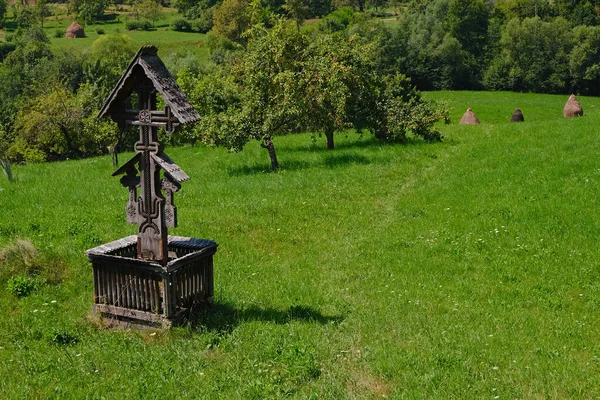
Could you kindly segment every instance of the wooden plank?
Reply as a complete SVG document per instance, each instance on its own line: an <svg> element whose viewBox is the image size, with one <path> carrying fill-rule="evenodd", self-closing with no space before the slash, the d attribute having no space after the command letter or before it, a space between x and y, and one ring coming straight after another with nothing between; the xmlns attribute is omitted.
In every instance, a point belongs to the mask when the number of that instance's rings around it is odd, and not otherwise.
<svg viewBox="0 0 600 400"><path fill-rule="evenodd" d="M147 275L148 274L144 273L140 275L139 279L140 293L141 293L140 302L141 306L140 309L145 311L149 311L150 308L148 307L147 300L148 299L147 294L147 284L146 286Z"/></svg>
<svg viewBox="0 0 600 400"><path fill-rule="evenodd" d="M152 280L151 274L146 274L145 285L145 289L147 306L146 308L148 312L152 312L154 309L154 297L153 295L151 283L152 283L151 278Z"/></svg>
<svg viewBox="0 0 600 400"><path fill-rule="evenodd" d="M94 308L96 312L98 312L115 316L141 320L143 321L156 322L163 322L164 318L160 315L148 312L138 310L134 310L117 306L97 304Z"/></svg>
<svg viewBox="0 0 600 400"><path fill-rule="evenodd" d="M214 295L214 287L213 266L213 258L211 257L206 259L206 269L207 273L206 290L206 298L211 300L211 302Z"/></svg>
<svg viewBox="0 0 600 400"><path fill-rule="evenodd" d="M115 303L116 289L114 285L112 272L113 268L104 268L104 284L108 291L108 299L107 303L110 304L114 305Z"/></svg>
<svg viewBox="0 0 600 400"><path fill-rule="evenodd" d="M135 309L135 306L133 302L132 289L132 277L128 270L123 274L124 280L124 290L125 294L126 306L128 308Z"/></svg>
<svg viewBox="0 0 600 400"><path fill-rule="evenodd" d="M93 282L94 288L93 286L94 299L94 303L98 303L99 301L99 289L98 284L99 286L98 279L98 269L93 265Z"/></svg>
<svg viewBox="0 0 600 400"><path fill-rule="evenodd" d="M154 293L155 303L155 307L156 307L153 311L158 314L164 314L164 310L161 306L161 297L160 282L158 278L154 278L153 281L154 287L153 291Z"/></svg>

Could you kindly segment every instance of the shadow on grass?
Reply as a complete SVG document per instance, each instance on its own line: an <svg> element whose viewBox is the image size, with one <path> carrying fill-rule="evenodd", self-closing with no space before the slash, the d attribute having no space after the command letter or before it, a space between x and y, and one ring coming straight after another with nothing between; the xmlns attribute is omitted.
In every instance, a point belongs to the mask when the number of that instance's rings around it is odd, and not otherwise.
<svg viewBox="0 0 600 400"><path fill-rule="evenodd" d="M324 143L318 142L311 142L308 146L303 146L290 148L286 148L284 152L316 152L331 153L337 150L354 149L371 148L376 147L387 146L391 143L380 141L374 137L370 137L364 140L348 141L340 143L335 143L335 150L332 151L328 149Z"/></svg>
<svg viewBox="0 0 600 400"><path fill-rule="evenodd" d="M237 309L228 304L216 303L209 307L196 311L191 309L181 325L186 326L195 331L213 331L221 333L228 333L232 332L234 328L242 323L252 321L257 321L272 322L276 324L286 324L293 321L301 321L320 324L324 325L329 323L338 324L345 319L341 316L326 316L311 307L300 305L293 305L284 311L272 308L261 308L254 306L242 309Z"/></svg>
<svg viewBox="0 0 600 400"><path fill-rule="evenodd" d="M312 168L325 166L331 168L335 168L353 164L367 165L379 161L374 158L370 158L358 153L347 153L337 154L331 153L324 156L322 160L314 161L284 160L280 162L279 171L298 171ZM239 166L227 169L230 176L240 176L257 174L262 173L277 173L278 171L273 171L268 163L258 163L256 164Z"/></svg>

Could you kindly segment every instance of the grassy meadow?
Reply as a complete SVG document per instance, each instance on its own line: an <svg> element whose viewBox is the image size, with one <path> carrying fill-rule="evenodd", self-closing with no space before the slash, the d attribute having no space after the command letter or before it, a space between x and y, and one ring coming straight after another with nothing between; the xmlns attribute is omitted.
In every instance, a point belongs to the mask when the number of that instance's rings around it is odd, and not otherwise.
<svg viewBox="0 0 600 400"><path fill-rule="evenodd" d="M586 116L576 119L561 118L566 96L479 92L434 92L425 96L448 101L452 109L452 124L440 127L446 137L443 143L390 145L353 133L337 135L335 151L326 151L324 138L296 135L274 138L282 170L272 174L266 151L253 142L240 154L200 146L167 149L167 153L191 176L176 197L180 224L171 234L213 239L220 244L215 259L215 305L181 327L160 331L107 330L92 316L92 274L83 251L102 243L135 233L135 226L124 223L127 192L113 176L110 157L14 167L15 182L0 179L0 377L0 398L210 398L233 399L292 398L303 399L436 398L485 399L600 398L600 158L600 98L580 97ZM46 281L30 296L18 298L5 290L8 278L34 266ZM482 122L480 126L458 126L458 119L471 106ZM524 112L525 123L507 123L516 106Z"/></svg>
<svg viewBox="0 0 600 400"><path fill-rule="evenodd" d="M159 48L163 57L167 56L172 53L190 53L199 57L203 60L208 60L209 52L206 35L195 32L182 32L174 31L169 24L175 19L184 17L173 8L163 8L160 17L155 23L154 29L149 31L137 30L129 31L126 27L126 22L136 20L131 7L126 5L120 5L118 9L108 11L105 20L84 26L86 38L68 39L64 37L67 29L77 18L72 15L67 15L66 4L53 4L49 6L53 15L46 18L44 25L44 30L49 37L51 50L64 49L82 51L89 48L95 40L105 35L122 34L129 36L136 47L152 44ZM6 29L0 31L0 39L4 39L6 35L13 34L16 27L11 15L8 20Z"/></svg>

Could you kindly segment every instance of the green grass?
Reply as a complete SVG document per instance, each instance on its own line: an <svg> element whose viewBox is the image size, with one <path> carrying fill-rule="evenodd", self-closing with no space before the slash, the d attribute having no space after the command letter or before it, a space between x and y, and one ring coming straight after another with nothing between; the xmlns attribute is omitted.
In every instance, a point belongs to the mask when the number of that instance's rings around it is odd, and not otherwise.
<svg viewBox="0 0 600 400"><path fill-rule="evenodd" d="M113 176L109 157L14 167L15 183L0 180L0 248L11 247L17 238L35 243L43 260L62 270L63 283L47 283L27 297L18 298L6 291L6 277L0 283L0 398L160 398L382 398L594 398L600 396L600 246L598 133L600 98L581 97L585 117L568 120L560 116L567 96L466 92L436 92L425 96L450 101L454 124L442 127L447 140L437 144L386 145L354 134L337 136L337 150L326 152L323 137L313 144L307 134L275 138L282 171L270 174L267 153L253 142L239 155L201 147L170 148L166 151L191 177L176 198L181 225L170 233L213 239L220 243L215 259L215 306L193 324L158 333L99 329L91 317L92 277L84 249L134 233L135 227L124 222L127 193ZM461 126L456 123L466 108L471 106L482 122L481 126ZM526 123L507 123L514 108L521 107Z"/></svg>

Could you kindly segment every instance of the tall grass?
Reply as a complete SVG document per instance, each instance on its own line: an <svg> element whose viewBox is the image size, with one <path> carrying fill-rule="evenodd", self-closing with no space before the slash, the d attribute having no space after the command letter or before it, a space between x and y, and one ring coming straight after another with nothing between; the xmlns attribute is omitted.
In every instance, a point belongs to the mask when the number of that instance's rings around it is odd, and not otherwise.
<svg viewBox="0 0 600 400"><path fill-rule="evenodd" d="M598 327L600 308L599 200L600 172L598 133L600 99L581 97L585 117L569 120L560 117L566 96L465 92L427 93L427 97L450 100L454 123L443 127L446 141L436 144L387 145L352 133L338 137L336 151L326 152L323 139L300 135L275 138L282 171L270 173L267 153L253 142L239 155L202 147L171 148L166 151L191 177L176 198L181 225L170 233L212 239L220 243L215 259L215 305L184 326L167 331L113 331L100 329L91 315L92 273L84 255L84 249L134 233L135 227L124 222L126 191L113 176L110 157L14 167L15 182L0 181L0 247L14 246L16 239L31 241L40 252L66 269L62 283L48 283L28 297L16 298L2 288L0 298L0 397L83 397L282 398L593 398L600 395L600 337ZM460 126L456 122L467 107L472 107L483 123L479 126ZM508 124L515 107L522 108L526 123Z"/></svg>

